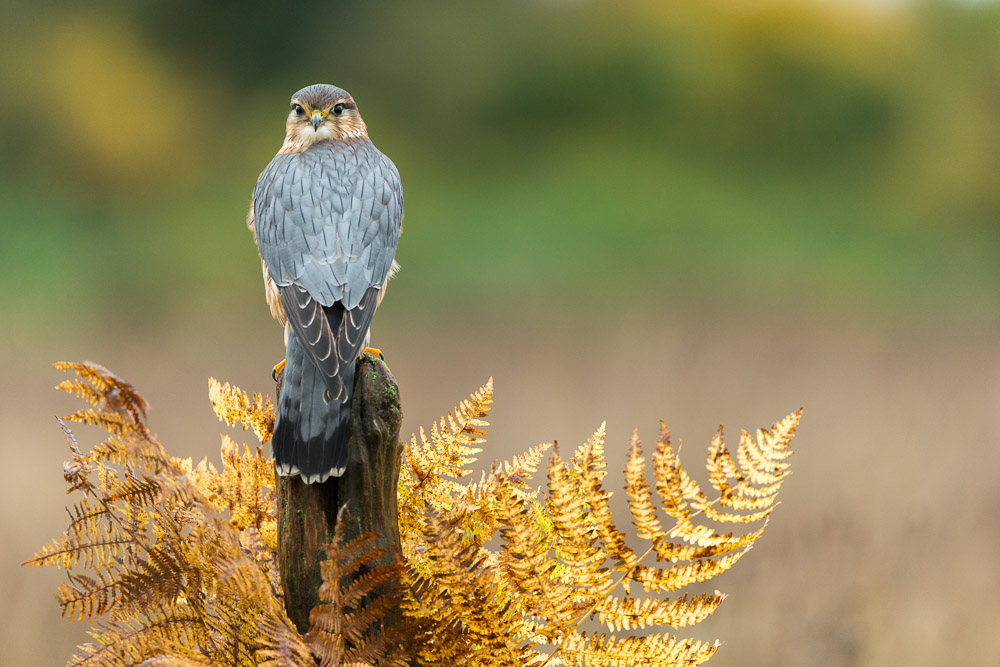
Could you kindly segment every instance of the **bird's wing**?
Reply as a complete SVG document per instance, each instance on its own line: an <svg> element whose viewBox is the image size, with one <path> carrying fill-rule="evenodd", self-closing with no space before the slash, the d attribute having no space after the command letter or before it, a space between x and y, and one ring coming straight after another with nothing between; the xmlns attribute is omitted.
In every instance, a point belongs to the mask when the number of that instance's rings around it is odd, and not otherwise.
<svg viewBox="0 0 1000 667"><path fill-rule="evenodd" d="M391 267L401 228L403 204L401 184L396 167L367 140L316 144L302 153L278 154L261 174L253 195L254 224L259 252L277 286L292 330L310 351L309 357L330 381L327 386L330 396L346 395L339 380L343 366L354 361L368 329L375 304L370 295L383 286Z"/></svg>
<svg viewBox="0 0 1000 667"><path fill-rule="evenodd" d="M339 302L350 310L357 306L369 286L381 287L391 265L401 229L403 201L399 176L393 164L368 141L359 141L316 144L303 152L277 155L260 176L254 192L254 221L259 249L272 277L279 286L302 285L311 297L327 307Z"/></svg>
<svg viewBox="0 0 1000 667"><path fill-rule="evenodd" d="M343 371L349 364L353 364L364 341L377 305L379 288L368 287L357 307L347 311L340 302L326 308L311 297L301 285L294 284L286 287L279 287L280 297L289 323L304 345L306 356L320 372L326 387L326 399L344 402L349 398L350 387L345 385Z"/></svg>

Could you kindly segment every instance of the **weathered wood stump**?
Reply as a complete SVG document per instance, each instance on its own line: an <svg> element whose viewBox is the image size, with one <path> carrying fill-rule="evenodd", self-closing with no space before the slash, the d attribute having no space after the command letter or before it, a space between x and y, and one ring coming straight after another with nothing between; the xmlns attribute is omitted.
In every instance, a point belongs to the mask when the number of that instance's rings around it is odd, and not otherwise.
<svg viewBox="0 0 1000 667"><path fill-rule="evenodd" d="M331 542L340 508L347 504L345 535L347 540L372 532L383 536L381 546L387 553L382 564L387 564L400 549L396 499L402 447L399 435L402 418L397 384L383 360L366 354L357 363L350 426L350 451L345 473L320 484L303 484L299 477L277 477L278 557L287 613L301 633L308 631L310 610L319 603L318 593L321 583L320 562L327 557L323 549ZM278 391L280 395L282 377L278 377Z"/></svg>

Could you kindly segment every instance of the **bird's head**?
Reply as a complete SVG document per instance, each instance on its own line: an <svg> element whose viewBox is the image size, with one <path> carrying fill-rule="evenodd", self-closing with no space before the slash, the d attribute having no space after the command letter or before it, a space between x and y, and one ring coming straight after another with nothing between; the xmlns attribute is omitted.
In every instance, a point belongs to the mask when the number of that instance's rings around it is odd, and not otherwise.
<svg viewBox="0 0 1000 667"><path fill-rule="evenodd" d="M353 98L343 89L327 84L315 84L302 89L293 95L290 102L290 110L286 124L286 137L282 152L299 152L320 141L340 140L367 136L367 131Z"/></svg>

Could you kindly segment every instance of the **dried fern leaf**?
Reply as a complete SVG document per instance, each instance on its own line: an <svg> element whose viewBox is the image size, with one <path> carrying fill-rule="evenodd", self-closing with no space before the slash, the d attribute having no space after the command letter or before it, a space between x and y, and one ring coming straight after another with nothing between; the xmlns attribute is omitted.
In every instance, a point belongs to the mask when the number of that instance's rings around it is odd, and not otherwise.
<svg viewBox="0 0 1000 667"><path fill-rule="evenodd" d="M588 441L592 446L579 449L573 461L573 470L560 459L558 450L554 449L547 469L549 478L548 508L554 531L555 539L553 545L560 558L559 579L564 585L568 586L575 605L588 604L594 599L603 598L613 587L609 568L602 567L608 555L597 540L599 535L592 510L600 490L599 480L603 473L598 472L603 465L602 446L603 428ZM586 485L587 475L594 476L594 484Z"/></svg>
<svg viewBox="0 0 1000 667"><path fill-rule="evenodd" d="M85 362L58 366L78 374L58 387L91 404L68 419L101 427L112 435L86 454L63 422L71 457L63 469L68 484L85 495L71 510L67 532L39 551L29 564L64 566L70 572L57 595L68 618L105 618L92 643L81 646L71 665L310 665L314 655L325 665L409 665L406 644L416 642L419 664L514 666L699 664L712 655L718 646L662 635L620 638L577 631L589 616L611 632L694 625L712 613L724 599L722 594L641 599L629 596L629 581L649 591L674 591L711 578L731 567L753 544L765 527L737 536L702 524L766 522L788 470L789 447L802 411L791 414L768 431L743 432L734 456L726 447L721 428L709 447L707 471L719 498L709 499L683 468L664 424L652 457L653 483L651 489L637 433L633 433L625 468L625 491L638 536L650 544L644 554L633 552L612 519L606 473L604 424L566 461L553 446L543 492L528 486L550 445L540 445L483 475L477 484L461 483L482 444L492 399L492 380L408 444L400 476L398 507L405 565L380 566L384 553L370 534L345 543L339 522L322 567L321 602L312 612L310 633L300 637L281 608L273 548L276 542L273 464L261 453L223 437L221 466L171 458L145 427L146 403L132 387L102 367ZM264 441L274 421L269 400L211 380L210 393L219 418L252 429ZM392 617L400 601L383 590L403 577L405 623ZM664 523L653 501L653 487L670 522ZM665 566L644 563L650 553Z"/></svg>
<svg viewBox="0 0 1000 667"><path fill-rule="evenodd" d="M56 369L66 371L71 370L77 373L79 381L67 381L57 385L57 389L74 393L98 408L101 414L126 413L136 425L144 424L149 407L145 399L137 392L133 386L102 366L88 361L82 362L58 362L53 365Z"/></svg>
<svg viewBox="0 0 1000 667"><path fill-rule="evenodd" d="M472 474L465 466L476 460L474 456L482 451L477 445L484 442L486 419L492 406L493 378L431 427L430 437L422 427L417 435L413 435L408 443L404 441L404 451L399 484L399 504L401 512L410 506L411 500L419 500L431 494L441 498L460 489L455 480Z"/></svg>
<svg viewBox="0 0 1000 667"><path fill-rule="evenodd" d="M166 652L183 652L183 646L209 645L212 641L204 625L195 613L174 608L153 607L147 610L142 616L125 617L90 633L96 642L81 645L67 665L73 667L116 665L138 665L147 658L159 656Z"/></svg>
<svg viewBox="0 0 1000 667"><path fill-rule="evenodd" d="M123 437L135 431L136 425L130 416L114 413L108 413L95 409L83 409L62 418L66 420L99 427L119 437Z"/></svg>
<svg viewBox="0 0 1000 667"><path fill-rule="evenodd" d="M718 559L705 559L682 563L676 563L666 568L637 565L630 569L628 575L629 579L641 585L645 591L658 591L673 592L691 584L707 581L731 568L749 549L744 549L726 554Z"/></svg>
<svg viewBox="0 0 1000 667"><path fill-rule="evenodd" d="M605 552L605 560L616 560L627 566L635 561L635 555L631 548L627 546L624 535L613 522L610 506L611 492L604 489L602 482L606 474L606 463L604 455L605 424L602 423L598 430L578 449L574 456L573 463L579 478L580 491L589 510L588 520L593 526Z"/></svg>
<svg viewBox="0 0 1000 667"><path fill-rule="evenodd" d="M150 469L155 472L159 472L161 468L169 464L164 452L161 447L147 447L145 440L126 442L117 436L112 436L94 447L86 458L90 461L122 466L129 465L139 465Z"/></svg>
<svg viewBox="0 0 1000 667"><path fill-rule="evenodd" d="M86 381L77 379L78 380L65 380L56 385L55 389L74 394L92 405L99 405L103 400L103 394L90 383Z"/></svg>
<svg viewBox="0 0 1000 667"><path fill-rule="evenodd" d="M108 516L110 510L103 504L93 502L90 497L85 497L68 511L71 520L65 531L78 537L85 533L95 530L97 522L101 520L110 520Z"/></svg>
<svg viewBox="0 0 1000 667"><path fill-rule="evenodd" d="M651 635L644 637L629 637L620 639L602 634L574 633L559 652L564 665L575 667L592 667L609 665L641 665L671 667L679 665L698 665L708 660L718 648L718 643L709 643L660 635Z"/></svg>
<svg viewBox="0 0 1000 667"><path fill-rule="evenodd" d="M791 454L790 444L802 414L802 408L775 424L770 430L757 429L756 438L751 438L746 431L742 431L737 453L740 467L744 470L747 480L755 486L766 486L778 482L788 475L789 464L785 461Z"/></svg>
<svg viewBox="0 0 1000 667"><path fill-rule="evenodd" d="M406 606L408 616L417 620L419 656L427 664L476 664L521 665L536 664L535 655L521 645L526 629L524 616L513 608L509 589L502 586L485 565L485 553L481 547L464 539L460 523L430 510L422 523L422 531L426 538L426 576L410 571L410 598Z"/></svg>
<svg viewBox="0 0 1000 667"><path fill-rule="evenodd" d="M164 653L145 660L141 663L141 667L225 667L228 663L212 660L210 658L200 655L183 655L171 653Z"/></svg>
<svg viewBox="0 0 1000 667"><path fill-rule="evenodd" d="M242 532L252 526L258 530L261 538L267 546L276 547L276 533L274 464L270 457L265 456L261 446L252 451L244 444L242 454L237 443L223 434L221 447L223 468L221 473L205 459L197 467L191 468L190 461L181 462L182 466L189 470L188 475L213 509L220 512L228 511L232 525Z"/></svg>
<svg viewBox="0 0 1000 667"><path fill-rule="evenodd" d="M65 534L58 538L54 538L49 545L44 546L24 565L41 566L55 566L64 569L72 569L78 566L93 568L124 558L126 548L137 544L137 539L133 536L124 535L116 530L105 525L98 524L93 528L76 535Z"/></svg>
<svg viewBox="0 0 1000 667"><path fill-rule="evenodd" d="M686 594L678 598L666 599L647 598L643 600L628 597L622 598L610 596L596 609L600 622L613 631L632 630L667 625L678 629L699 623L716 610L726 596L717 592L713 595L705 593L691 598Z"/></svg>
<svg viewBox="0 0 1000 667"><path fill-rule="evenodd" d="M315 663L308 646L296 630L280 604L264 611L256 625L262 646L257 652L257 664L261 667L313 667Z"/></svg>
<svg viewBox="0 0 1000 667"><path fill-rule="evenodd" d="M661 420L659 435L652 458L655 486L663 505L663 510L678 523L687 523L694 514L710 504L708 498L702 493L699 485L688 474L681 465L680 458L675 452L671 442L670 431Z"/></svg>
<svg viewBox="0 0 1000 667"><path fill-rule="evenodd" d="M301 655L290 640L270 646L261 642L257 621L267 621L272 629L284 625L283 637L297 636L280 607L274 583L273 552L264 545L265 538L274 541L274 508L268 504L267 485L273 486L273 467L260 451L240 453L231 441L223 450L223 472L214 474L219 497L209 501L214 486L203 479L205 491L195 483L196 472L189 461L170 458L144 425L146 403L132 387L101 367L91 364L60 364L63 369L76 371L79 379L60 386L96 406L70 415L70 419L103 427L113 435L85 454L65 422L61 422L72 455L63 472L73 491L84 491L84 496L70 511L70 522L65 533L40 550L28 564L61 566L69 570L69 579L56 592L65 616L72 618L101 618L105 621L92 633L95 641L81 646L70 664L93 665L256 665L258 651L275 650L266 660ZM243 531L218 514L228 510Z"/></svg>
<svg viewBox="0 0 1000 667"><path fill-rule="evenodd" d="M332 541L326 548L327 559L320 564L322 583L319 590L320 603L310 611L310 629L303 639L322 665L337 665L357 663L406 665L404 652L400 649L405 635L405 625L398 622L393 626L383 623L389 612L399 607L399 597L395 590L402 573L402 566L395 561L388 565L378 564L386 552L375 545L381 538L374 534L366 534L349 541L345 540L345 507L339 511ZM390 592L384 592L388 583Z"/></svg>
<svg viewBox="0 0 1000 667"><path fill-rule="evenodd" d="M657 511L652 501L652 493L648 484L645 479L645 460L642 455L641 445L637 430L634 430L627 456L625 472L627 501L638 536L643 539L653 541L661 539L667 535L657 515Z"/></svg>
<svg viewBox="0 0 1000 667"><path fill-rule="evenodd" d="M239 388L226 383L221 383L211 376L208 380L210 402L218 418L230 426L241 425L244 430L251 429L262 444L270 440L274 425L275 410L269 395L261 395L255 392L251 395Z"/></svg>
<svg viewBox="0 0 1000 667"><path fill-rule="evenodd" d="M97 578L81 574L69 574L69 584L60 583L56 595L64 618L75 620L91 619L95 616L106 614L113 610L119 600L121 584L119 580L122 573L112 566L103 566L96 569Z"/></svg>
<svg viewBox="0 0 1000 667"><path fill-rule="evenodd" d="M538 505L533 492L528 485L546 452L552 447L553 443L543 443L530 448L524 453L500 464L493 463L489 474L484 473L480 482L469 484L460 498L455 501L454 509L461 514L463 529L468 536L480 543L487 543L499 526L495 494L501 486L510 489L528 502Z"/></svg>
<svg viewBox="0 0 1000 667"><path fill-rule="evenodd" d="M508 489L500 489L497 496L502 528L499 533L503 541L501 549L501 572L505 585L517 593L519 604L526 615L543 617L549 625L540 632L551 640L561 636L561 629L566 627L579 615L580 610L567 587L561 584L558 577L559 561L550 552L552 542L544 524L539 522L534 506Z"/></svg>

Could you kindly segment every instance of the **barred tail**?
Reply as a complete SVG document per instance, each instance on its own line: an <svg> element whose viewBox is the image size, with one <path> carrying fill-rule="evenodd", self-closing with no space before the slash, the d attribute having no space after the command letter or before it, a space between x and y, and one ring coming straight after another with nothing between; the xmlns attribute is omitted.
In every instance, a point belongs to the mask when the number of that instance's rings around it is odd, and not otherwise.
<svg viewBox="0 0 1000 667"><path fill-rule="evenodd" d="M330 476L341 476L345 471L348 457L349 425L351 406L350 393L354 383L354 363L343 368L345 391L342 400L335 399L328 402L325 398L326 387L320 372L307 357L304 347L296 335L289 335L282 388L278 402L275 427L272 439L272 448L278 475L300 475L304 483L325 482Z"/></svg>

